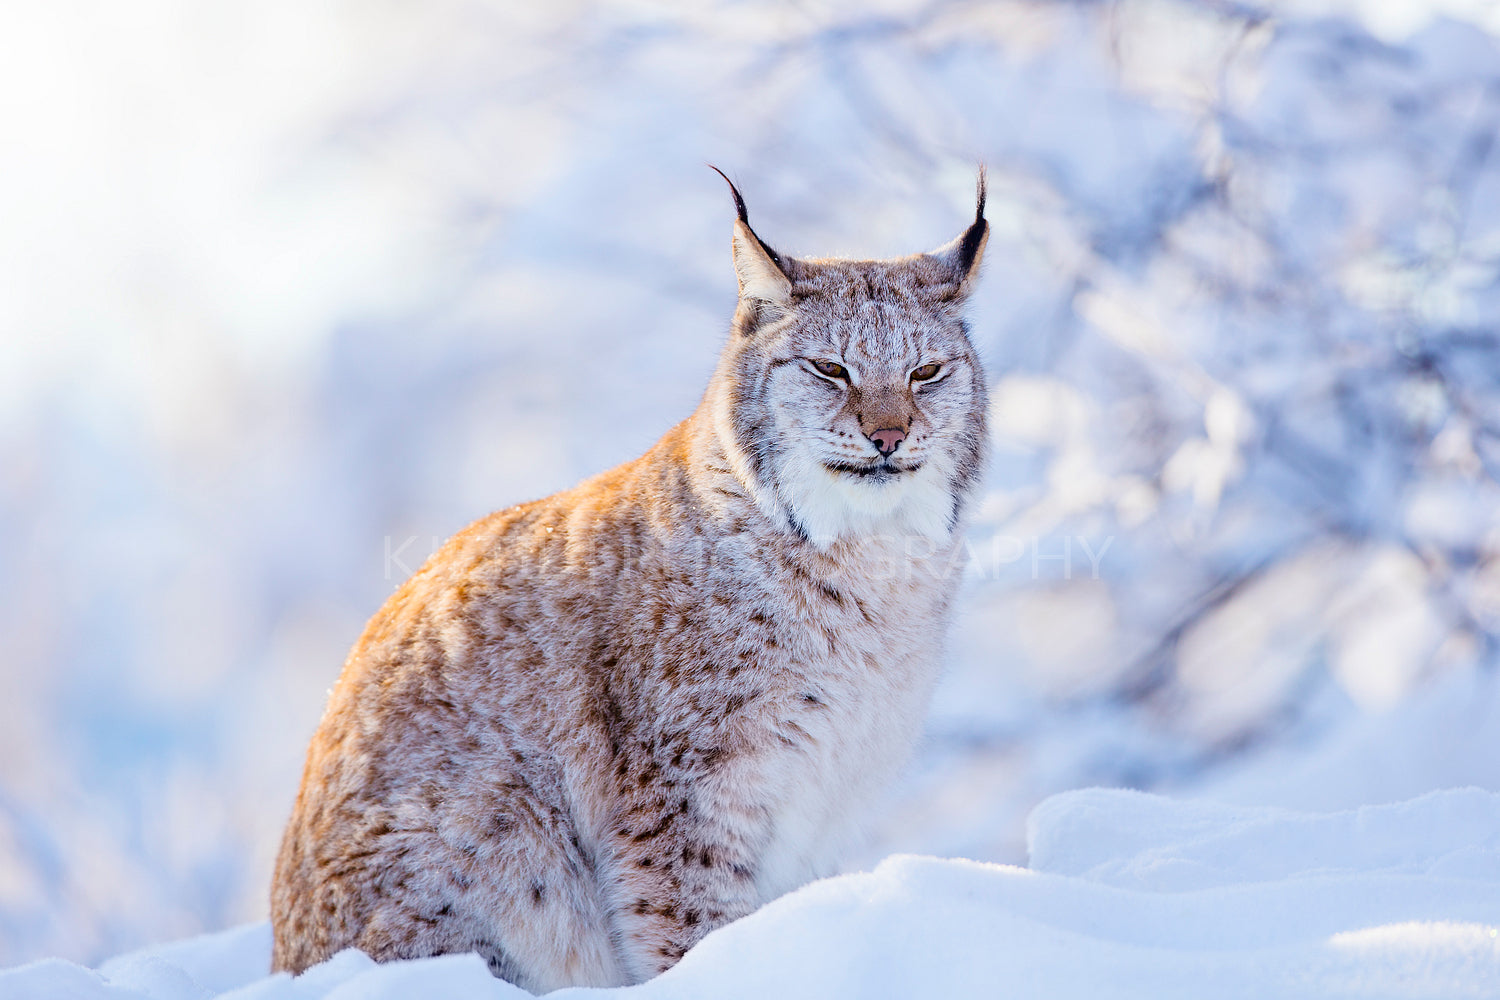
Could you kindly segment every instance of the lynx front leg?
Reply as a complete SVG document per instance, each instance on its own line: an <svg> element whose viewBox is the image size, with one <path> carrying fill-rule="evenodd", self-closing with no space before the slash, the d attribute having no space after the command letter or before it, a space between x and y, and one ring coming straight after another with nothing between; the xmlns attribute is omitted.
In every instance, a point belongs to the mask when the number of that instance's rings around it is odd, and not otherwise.
<svg viewBox="0 0 1500 1000"><path fill-rule="evenodd" d="M755 883L750 839L720 820L712 821L702 814L688 795L630 811L614 830L611 838L616 870L614 890L615 924L620 939L623 963L637 981L648 979L673 966L691 947L712 930L751 912L761 903Z"/></svg>

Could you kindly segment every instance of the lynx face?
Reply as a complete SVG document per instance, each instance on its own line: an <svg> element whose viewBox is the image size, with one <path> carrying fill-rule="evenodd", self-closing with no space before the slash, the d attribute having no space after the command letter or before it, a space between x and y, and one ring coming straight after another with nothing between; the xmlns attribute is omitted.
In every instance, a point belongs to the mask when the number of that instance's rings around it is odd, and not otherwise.
<svg viewBox="0 0 1500 1000"><path fill-rule="evenodd" d="M730 435L743 459L743 475L757 487L757 501L822 547L849 535L914 535L944 541L959 521L960 506L980 468L984 433L985 394L983 373L959 313L976 271L987 231L981 216L964 236L936 252L886 261L798 260L780 255L761 242L742 219L736 228L735 261L742 290L736 330L720 370L729 386Z"/></svg>

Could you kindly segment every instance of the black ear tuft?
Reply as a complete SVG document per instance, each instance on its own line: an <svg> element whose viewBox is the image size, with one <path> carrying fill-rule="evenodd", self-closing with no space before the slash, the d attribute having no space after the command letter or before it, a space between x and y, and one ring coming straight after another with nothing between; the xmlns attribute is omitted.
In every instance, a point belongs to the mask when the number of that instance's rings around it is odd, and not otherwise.
<svg viewBox="0 0 1500 1000"><path fill-rule="evenodd" d="M711 164L707 165L722 177L729 186L736 208L738 220L748 226L748 213L743 199L736 187L723 171Z"/></svg>
<svg viewBox="0 0 1500 1000"><path fill-rule="evenodd" d="M987 192L987 177L985 168L981 165L978 170L975 215L974 220L961 235L932 253L947 268L946 280L940 284L947 291L940 297L952 301L961 301L968 296L978 275L979 263L983 255L989 233L989 226L984 216Z"/></svg>
<svg viewBox="0 0 1500 1000"><path fill-rule="evenodd" d="M978 173L975 220L962 236L958 250L958 260L960 273L967 275L972 269L976 258L983 245L988 228L984 215L987 193L987 175L985 165L980 165Z"/></svg>
<svg viewBox="0 0 1500 1000"><path fill-rule="evenodd" d="M721 176L729 187L735 203L738 221L744 225L762 249L770 258L778 268L785 270L787 264L776 251L759 237L749 225L747 208L741 195L734 184L723 171L711 164L706 164L713 170Z"/></svg>

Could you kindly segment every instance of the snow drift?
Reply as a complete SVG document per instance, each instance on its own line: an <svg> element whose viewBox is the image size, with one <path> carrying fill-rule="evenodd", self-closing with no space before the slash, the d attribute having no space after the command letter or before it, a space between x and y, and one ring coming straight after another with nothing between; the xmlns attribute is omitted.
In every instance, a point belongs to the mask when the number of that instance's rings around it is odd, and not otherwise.
<svg viewBox="0 0 1500 1000"><path fill-rule="evenodd" d="M665 975L627 991L557 991L557 997L628 993L641 998L793 998L1005 995L1014 998L1165 998L1492 997L1500 994L1500 795L1473 789L1437 792L1403 803L1323 814L1174 800L1136 792L1093 789L1054 795L1030 815L1030 868L911 856L893 856L871 871L816 882L711 935ZM493 979L477 955L457 955L378 966L357 951L344 952L299 978L268 975L270 928L258 924L113 959L97 971L52 959L0 974L0 997L185 1000L231 995L239 1000L349 1000L437 996L458 999L527 997L516 987Z"/></svg>

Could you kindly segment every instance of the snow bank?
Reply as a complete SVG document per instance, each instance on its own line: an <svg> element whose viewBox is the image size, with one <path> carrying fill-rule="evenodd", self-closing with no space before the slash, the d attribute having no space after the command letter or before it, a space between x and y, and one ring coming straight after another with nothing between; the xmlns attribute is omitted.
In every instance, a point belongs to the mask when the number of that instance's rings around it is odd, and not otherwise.
<svg viewBox="0 0 1500 1000"><path fill-rule="evenodd" d="M1126 791L1093 789L1056 795L1034 810L1029 823L1030 868L910 856L891 857L872 871L817 882L708 937L668 974L628 991L639 998L790 998L1004 995L1015 998L1178 997L1492 997L1500 994L1500 795L1472 789L1434 793L1402 803L1323 815L1185 801ZM297 978L264 975L271 943L265 923L112 959L97 972L55 959L0 973L0 997L183 1000L232 995L237 1000L369 1000L411 997L516 998L527 994L490 976L481 960L469 954L378 966L358 952L347 952ZM554 996L578 997L625 991L565 990Z"/></svg>

